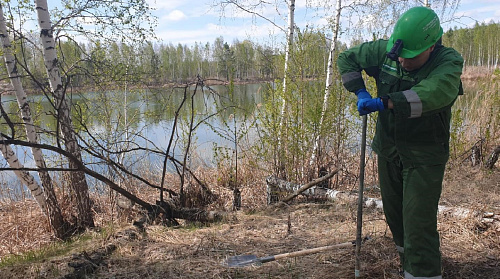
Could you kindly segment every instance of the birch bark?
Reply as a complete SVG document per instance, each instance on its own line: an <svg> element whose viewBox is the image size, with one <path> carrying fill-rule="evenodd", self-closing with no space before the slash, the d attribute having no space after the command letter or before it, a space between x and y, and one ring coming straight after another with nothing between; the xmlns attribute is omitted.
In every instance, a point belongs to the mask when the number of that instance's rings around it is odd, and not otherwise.
<svg viewBox="0 0 500 279"><path fill-rule="evenodd" d="M279 168L278 172L281 172L284 168L281 166L284 164L283 159L286 151L282 150L283 141L283 137L285 128L285 124L287 105L286 94L287 90L288 74L289 62L291 59L291 50L293 46L294 36L294 24L295 0L291 0L289 4L288 30L287 35L287 42L285 54L284 74L283 83L283 90L282 105L280 115L279 131L278 138L278 162Z"/></svg>
<svg viewBox="0 0 500 279"><path fill-rule="evenodd" d="M65 94L58 66L58 62L52 25L46 0L36 0L35 3L40 31L41 42L42 41L44 61L47 72L52 93L55 102L59 126L63 137L66 150L72 154L81 162L81 152L73 129L69 104ZM91 213L90 199L89 195L88 186L85 175L82 171L70 172L70 185L75 196L77 212L77 226L81 228L94 227L93 217ZM79 168L71 159L69 162L69 168Z"/></svg>
<svg viewBox="0 0 500 279"><path fill-rule="evenodd" d="M314 142L313 150L311 156L310 160L309 165L312 166L316 160L319 147L321 140L321 132L323 128L324 119L328 108L328 102L330 94L330 91L333 79L333 69L334 65L333 61L336 51L336 47L338 38L339 28L340 19L342 6L341 5L341 0L338 0L336 7L336 16L334 22L334 29L333 36L330 48L327 69L326 84L325 89L324 98L320 120L319 125L318 134Z"/></svg>
<svg viewBox="0 0 500 279"><path fill-rule="evenodd" d="M40 169L38 172L43 188L40 187L29 173L24 171L16 171L16 175L27 185L41 208L47 215L52 228L57 238L64 238L67 233L67 227L62 215L55 193L52 180L48 172L44 170L46 165L41 149L33 147L31 149L36 166ZM3 7L0 2L0 36L4 59L10 81L15 91L17 101L25 126L26 135L30 143L39 143L38 135L32 121L31 110L17 70L17 64L11 50L12 48L3 11ZM9 146L2 147L2 153L6 154L10 158L14 153ZM17 164L20 165L19 161L16 159Z"/></svg>
<svg viewBox="0 0 500 279"><path fill-rule="evenodd" d="M32 175L28 171L15 170L14 172L21 182L26 185L31 192L36 201L45 213L47 209L47 205L42 188L40 186L36 181ZM7 162L11 168L21 169L25 167L19 162L19 161L13 149L7 144L3 144L4 137L0 135L0 151Z"/></svg>

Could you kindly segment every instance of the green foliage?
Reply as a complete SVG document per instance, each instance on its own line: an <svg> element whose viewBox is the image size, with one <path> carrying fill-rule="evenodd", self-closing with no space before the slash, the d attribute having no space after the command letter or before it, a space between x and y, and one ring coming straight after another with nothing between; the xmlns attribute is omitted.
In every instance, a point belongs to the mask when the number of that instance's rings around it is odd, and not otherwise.
<svg viewBox="0 0 500 279"><path fill-rule="evenodd" d="M283 76L283 64L284 51L264 45L259 45L248 40L225 42L223 37L216 38L214 42L199 43L189 46L180 44L172 45L134 38L128 33L134 28L141 30L139 38L148 35L147 28L138 26L137 22L148 18L146 14L147 5L141 6L137 1L133 1L122 7L111 4L107 7L100 1L90 1L85 5L76 1L65 1L65 5L72 8L61 10L54 10L52 21L57 22L60 17L101 9L96 15L104 15L105 10L109 12L104 18L103 23L108 23L105 29L95 32L85 29L71 18L61 22L65 28L74 29L89 39L86 44L76 42L69 37L56 37L61 70L65 76L65 80L73 86L86 86L104 82L117 83L165 84L182 82L190 80L197 76L229 80L230 67L234 70L234 81L245 80L271 79ZM480 24L472 28L451 29L443 35L443 43L455 48L465 57L466 65L489 66L497 65L500 51L499 23ZM303 30L297 29L293 50L295 78L304 79L312 78L322 80L325 74L329 48L325 33L308 27ZM34 88L45 82L45 70L42 56L38 46L29 43L36 40L14 41L16 55L24 66L19 68L23 77L23 84L29 88ZM132 40L110 40L115 36L104 35L114 31L118 35Z"/></svg>
<svg viewBox="0 0 500 279"><path fill-rule="evenodd" d="M324 77L326 72L329 52L329 44L324 33L307 28L303 31L299 30L297 32L297 38L295 39L296 45L293 58L295 61L294 65L298 66L297 73L302 79Z"/></svg>
<svg viewBox="0 0 500 279"><path fill-rule="evenodd" d="M217 38L213 44L208 43L204 45L196 43L192 46L155 43L149 41L139 42L120 42L110 41L104 38L95 39L86 44L76 42L65 37L58 38L57 45L59 64L64 79L70 86L80 87L111 84L112 85L121 84L158 85L190 81L196 76L229 80L230 71L234 71L234 81L268 79L273 78L276 73L276 51L268 47L254 44L247 40L242 42L234 41L231 45L224 41L222 37ZM46 72L42 55L37 46L21 42L16 44L19 61L24 67L18 67L21 73L24 87L28 89L34 89L45 83L46 77Z"/></svg>
<svg viewBox="0 0 500 279"><path fill-rule="evenodd" d="M0 131L5 134L9 136L13 136L17 139L26 139L26 134L23 126L17 124L22 123L21 115L19 107L15 99L10 99L12 100L6 101L2 100L2 105L3 109L7 112L7 116L12 124L14 125L14 132L13 130L14 135L13 135L10 127L5 123L7 123L4 117L1 117L0 122Z"/></svg>
<svg viewBox="0 0 500 279"><path fill-rule="evenodd" d="M477 24L472 28L449 29L443 36L443 44L454 48L461 53L465 61L465 66L485 66L489 68L498 66L498 61L500 54L500 37L497 35L500 34L500 23L492 22L488 24Z"/></svg>
<svg viewBox="0 0 500 279"><path fill-rule="evenodd" d="M273 172L278 174L278 137L280 110L282 103L280 96L283 89L280 81L275 81L275 84L269 84L266 90L266 98L262 104L256 108L256 116L258 124L258 139L254 142L256 143L253 147L253 151L258 159L259 161L270 162L273 167Z"/></svg>
<svg viewBox="0 0 500 279"><path fill-rule="evenodd" d="M500 79L493 75L474 81L465 82L464 87L465 91L464 95L459 97L454 107L452 119L450 148L451 152L451 158L461 158L467 155L468 151L478 142L482 142L483 152L488 150L488 148L496 146L500 138L500 108L498 105L500 102Z"/></svg>
<svg viewBox="0 0 500 279"><path fill-rule="evenodd" d="M241 161L246 158L247 136L256 123L250 119L249 109L244 105L252 102L245 99L237 99L236 96L244 96L247 94L235 94L235 86L231 77L227 91L219 92L216 104L216 110L220 112L218 119L220 124L217 128L210 124L212 131L216 134L223 140L222 144L214 143L213 149L214 153L214 160L218 169L225 172L218 178L220 183L224 184L232 188L239 188L240 181L239 176ZM234 77L234 67L230 74ZM240 87L245 89L245 86Z"/></svg>
<svg viewBox="0 0 500 279"><path fill-rule="evenodd" d="M321 139L320 147L317 153L317 165L311 167L316 167L336 164L341 158L341 154L356 138L352 125L356 123L349 110L352 94L347 93L340 82L333 82L329 87L329 95L324 118L321 121L325 97L325 83L329 46L325 37L321 32L307 29L303 31L298 30L288 67L286 92L283 92L282 80L277 81L273 86L268 88L267 98L263 106L259 108L259 139L254 150L259 157L261 161L271 162L272 169L275 174L281 173L284 177L297 181L308 179L304 174L311 171L308 164L317 138ZM284 101L287 105L283 116L281 110ZM333 72L333 80L338 79L338 73ZM282 68L282 60L277 68ZM279 126L283 122L283 128Z"/></svg>
<svg viewBox="0 0 500 279"><path fill-rule="evenodd" d="M457 108L452 115L450 134L450 153L454 156L463 152L465 148L464 138L461 135L464 125L464 116L463 111L461 108Z"/></svg>

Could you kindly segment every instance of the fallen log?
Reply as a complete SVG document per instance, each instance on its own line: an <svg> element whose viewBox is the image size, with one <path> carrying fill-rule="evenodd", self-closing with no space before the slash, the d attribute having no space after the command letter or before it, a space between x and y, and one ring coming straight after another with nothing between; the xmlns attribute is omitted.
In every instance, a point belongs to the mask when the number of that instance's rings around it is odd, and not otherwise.
<svg viewBox="0 0 500 279"><path fill-rule="evenodd" d="M176 219L181 219L194 222L208 223L222 221L228 214L228 213L217 211L210 211L199 208L192 208L180 207L172 200L165 201L157 201L152 210L143 215L140 219L133 222L133 225L143 230L145 224L153 224L158 218L163 224L172 225L177 225L179 224Z"/></svg>
<svg viewBox="0 0 500 279"><path fill-rule="evenodd" d="M444 217L450 217L464 220L470 218L488 227L493 227L495 230L500 231L500 213L487 212L459 207L452 207L440 205L438 207L438 214ZM319 187L311 187L300 193L304 196L314 198L324 198L331 201L338 202L342 202L350 204L357 204L358 195L357 192L348 192L335 190ZM270 200L269 195L272 194L278 197L284 193L289 192L296 192L305 186L289 182L274 177L270 177L266 180L268 184L268 201ZM380 199L368 197L363 197L363 203L364 207L383 211L383 203ZM269 192L271 188L275 192Z"/></svg>
<svg viewBox="0 0 500 279"><path fill-rule="evenodd" d="M268 204L270 204L278 201L280 193L293 192L281 200L283 202L289 202L294 198L301 194L308 195L314 194L314 190L309 190L314 186L323 182L329 179L339 172L339 169L335 169L331 172L306 184L302 185L297 184L280 179L274 176L269 176L266 180L268 187L267 186L268 200Z"/></svg>
<svg viewBox="0 0 500 279"><path fill-rule="evenodd" d="M205 222L205 223L221 221L227 213L215 211L208 211L204 209L198 208L189 208L177 206L177 204L172 200L168 200L163 202L157 201L156 203L161 210L159 213L164 214L164 217L171 219L182 219L190 221Z"/></svg>

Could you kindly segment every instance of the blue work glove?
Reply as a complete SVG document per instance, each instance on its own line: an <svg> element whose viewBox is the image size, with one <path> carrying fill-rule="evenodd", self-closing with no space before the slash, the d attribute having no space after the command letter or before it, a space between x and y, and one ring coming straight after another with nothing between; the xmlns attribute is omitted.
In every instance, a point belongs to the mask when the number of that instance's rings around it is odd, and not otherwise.
<svg viewBox="0 0 500 279"><path fill-rule="evenodd" d="M367 91L366 89L360 89L355 92L355 93L358 99L358 101L362 99L371 99L372 97Z"/></svg>
<svg viewBox="0 0 500 279"><path fill-rule="evenodd" d="M381 98L374 98L372 99L360 99L357 103L358 111L361 117L362 116L377 111L382 111L385 109L382 101Z"/></svg>

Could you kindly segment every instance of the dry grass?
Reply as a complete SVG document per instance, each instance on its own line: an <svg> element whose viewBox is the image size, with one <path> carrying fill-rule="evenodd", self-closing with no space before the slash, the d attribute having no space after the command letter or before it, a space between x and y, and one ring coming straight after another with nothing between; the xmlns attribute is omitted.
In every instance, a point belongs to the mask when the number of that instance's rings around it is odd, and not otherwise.
<svg viewBox="0 0 500 279"><path fill-rule="evenodd" d="M49 227L47 222L37 203L32 200L28 200L21 202L14 202L2 204L0 206L0 255L17 254L39 248L51 243L52 241L49 231Z"/></svg>
<svg viewBox="0 0 500 279"><path fill-rule="evenodd" d="M451 139L451 156L455 163L461 163L465 160L470 159L473 149L478 150L480 159L484 161L487 156L498 146L500 139L500 72L498 69L493 73L482 68L477 68L477 71L472 70L472 74L477 74L483 78L478 79L472 78L464 82L465 95L459 97L454 107L453 121ZM466 77L471 75L471 68L464 73Z"/></svg>
<svg viewBox="0 0 500 279"><path fill-rule="evenodd" d="M137 237L131 238L117 237L132 228L113 229L114 233L90 233L91 239L58 256L47 256L27 262L22 261L0 267L0 278L58 278L73 273L67 262L72 262L73 254L84 250L89 252L110 243L114 243L118 248L111 256L98 264L92 273L87 274L85 278L292 278L352 278L354 270L354 250L349 248L338 249L323 253L267 263L263 265L240 268L228 268L222 264L227 257L243 254L262 256L345 242L355 239L356 221L356 206L352 204L333 203L329 201L298 201L291 205L264 207L263 180L254 178L252 186L243 188L243 199L246 209L217 224L206 225L183 223L180 227L172 228L156 225L148 226L144 232L135 231ZM484 227L474 219L439 218L439 226L442 242L444 278L500 278L500 232L493 228ZM448 170L442 200L445 205L467 207L480 210L500 211L500 171L486 172L478 168L463 167ZM3 205L0 216L2 255L15 254L48 245L51 241L44 221L33 202L25 202L8 205ZM365 209L363 232L373 238L362 247L363 278L398 278L398 258L382 213L371 209ZM231 196L230 191L221 184L214 191L225 200ZM220 202L216 207L226 207L231 205ZM217 177L214 173L207 173L207 177ZM106 211L97 215L110 213Z"/></svg>
<svg viewBox="0 0 500 279"><path fill-rule="evenodd" d="M472 80L483 79L483 78L491 76L494 71L494 69L488 69L487 67L471 66L466 66L463 71L462 78L464 80Z"/></svg>

